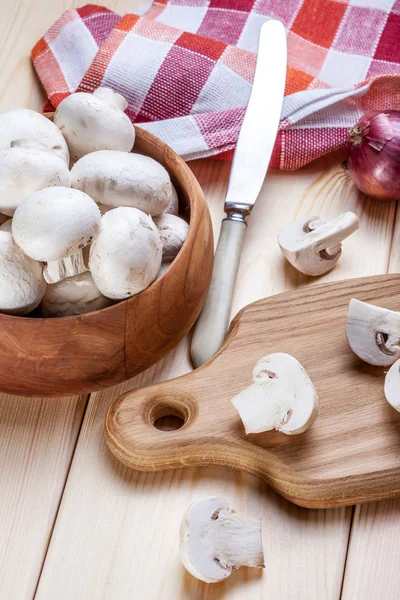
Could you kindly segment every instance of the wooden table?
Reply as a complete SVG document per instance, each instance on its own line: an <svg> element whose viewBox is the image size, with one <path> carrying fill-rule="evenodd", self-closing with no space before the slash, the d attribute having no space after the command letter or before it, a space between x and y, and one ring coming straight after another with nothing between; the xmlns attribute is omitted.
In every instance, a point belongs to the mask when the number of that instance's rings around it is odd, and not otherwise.
<svg viewBox="0 0 400 600"><path fill-rule="evenodd" d="M400 500L326 511L304 510L289 504L251 476L221 468L204 468L145 474L127 470L110 455L103 436L104 415L111 402L123 392L190 371L187 339L163 361L124 385L86 397L55 399L32 399L2 396L0 403L0 599L8 600L35 598L50 600L136 600L297 599L394 600L400 597L399 543L400 529ZM317 283L298 274L283 261L275 240L281 225L297 217L315 214L327 219L344 210L353 210L360 216L360 231L344 243L344 254L337 268L319 281L398 271L400 267L400 218L395 203L379 203L359 194L342 168L340 155L324 158L297 172L270 172L249 224L234 302L234 313L245 304L270 294ZM263 515L266 570L240 569L224 583L206 586L190 576L179 563L178 533L181 515L192 499L211 494L223 494L230 498L237 509L245 513ZM43 97L28 56L32 46L64 10L85 4L68 0L3 0L1 5L0 36L1 109L22 105L40 110ZM223 210L223 198L230 168L228 163L208 160L191 163L208 199L217 236ZM123 15L135 5L134 0L99 1Z"/></svg>

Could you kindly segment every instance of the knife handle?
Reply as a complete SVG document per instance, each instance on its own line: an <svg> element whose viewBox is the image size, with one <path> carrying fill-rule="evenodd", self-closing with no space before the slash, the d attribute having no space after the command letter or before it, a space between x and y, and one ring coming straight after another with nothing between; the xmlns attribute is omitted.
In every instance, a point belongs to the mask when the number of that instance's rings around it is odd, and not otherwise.
<svg viewBox="0 0 400 600"><path fill-rule="evenodd" d="M244 219L236 220L228 217L222 221L221 231L214 260L214 265L211 283L207 298L194 330L191 347L191 354L193 363L196 368L207 362L221 346L225 338L229 326L233 295L239 264L244 235L247 226Z"/></svg>

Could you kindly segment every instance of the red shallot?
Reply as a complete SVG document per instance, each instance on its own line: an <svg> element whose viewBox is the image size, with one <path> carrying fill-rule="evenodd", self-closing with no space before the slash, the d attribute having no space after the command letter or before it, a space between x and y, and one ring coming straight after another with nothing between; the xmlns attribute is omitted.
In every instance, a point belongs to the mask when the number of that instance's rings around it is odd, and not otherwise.
<svg viewBox="0 0 400 600"><path fill-rule="evenodd" d="M381 112L372 111L365 114L360 120L349 132L348 157L348 169L357 187L366 194L382 200L400 200L400 111L391 110Z"/></svg>

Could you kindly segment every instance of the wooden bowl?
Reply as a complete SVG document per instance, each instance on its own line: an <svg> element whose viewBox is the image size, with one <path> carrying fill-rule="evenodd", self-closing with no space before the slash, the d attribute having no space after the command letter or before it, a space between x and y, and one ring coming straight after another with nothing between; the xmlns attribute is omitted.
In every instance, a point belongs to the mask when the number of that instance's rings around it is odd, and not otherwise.
<svg viewBox="0 0 400 600"><path fill-rule="evenodd" d="M19 317L0 314L0 390L6 393L29 396L57 396L83 394L102 389L133 377L158 361L180 341L196 321L205 300L210 283L213 261L213 237L210 216L202 190L191 170L175 152L158 139L137 127L135 149L163 164L168 171L180 197L180 209L185 211L189 218L189 232L182 249L165 274L140 294L107 308L83 315L59 318L46 318Z"/></svg>

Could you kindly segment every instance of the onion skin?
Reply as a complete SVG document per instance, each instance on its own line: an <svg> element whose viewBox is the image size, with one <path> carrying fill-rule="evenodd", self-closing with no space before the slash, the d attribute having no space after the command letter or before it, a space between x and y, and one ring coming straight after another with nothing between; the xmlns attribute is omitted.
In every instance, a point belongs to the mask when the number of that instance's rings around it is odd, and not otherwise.
<svg viewBox="0 0 400 600"><path fill-rule="evenodd" d="M400 111L388 110L383 112L373 111L366 113L354 127L349 131L348 156L348 169L357 187L367 195L383 200L400 200Z"/></svg>

